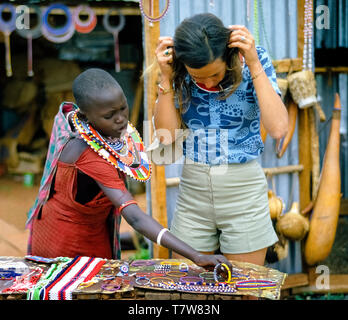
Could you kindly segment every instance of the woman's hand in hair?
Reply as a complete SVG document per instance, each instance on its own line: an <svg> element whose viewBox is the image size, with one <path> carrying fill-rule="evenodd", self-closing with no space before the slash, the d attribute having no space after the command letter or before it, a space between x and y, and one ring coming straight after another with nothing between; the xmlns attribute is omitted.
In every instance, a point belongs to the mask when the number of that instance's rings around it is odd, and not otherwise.
<svg viewBox="0 0 348 320"><path fill-rule="evenodd" d="M173 69L171 64L173 60L173 50L174 42L172 37L165 36L163 37L159 37L158 44L158 45L155 51L156 56L161 72L162 80L170 80L172 79Z"/></svg>
<svg viewBox="0 0 348 320"><path fill-rule="evenodd" d="M259 63L257 52L255 46L255 41L253 36L245 26L239 25L230 25L229 27L232 31L230 35L228 46L230 48L237 47L245 59L245 63L250 67L255 64Z"/></svg>

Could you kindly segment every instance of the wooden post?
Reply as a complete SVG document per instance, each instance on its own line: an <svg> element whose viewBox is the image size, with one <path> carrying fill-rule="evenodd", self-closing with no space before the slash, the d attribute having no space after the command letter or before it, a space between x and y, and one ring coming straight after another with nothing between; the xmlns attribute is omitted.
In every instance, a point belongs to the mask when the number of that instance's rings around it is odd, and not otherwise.
<svg viewBox="0 0 348 320"><path fill-rule="evenodd" d="M152 217L162 225L167 228L166 192L165 173L165 168L162 166L158 166L152 163L151 192L151 201ZM145 29L145 69L153 63L155 56L155 51L160 33L160 22L153 22L151 26L150 23L147 19L144 19ZM147 111L147 119L152 124L152 120L155 103L157 96L157 71L152 71L147 76L146 87L145 89L147 93L146 105ZM169 250L154 243L153 252L153 258L169 258ZM159 0L152 0L148 2L153 1L153 16L159 16ZM151 124L149 135L149 142L153 141L153 129Z"/></svg>
<svg viewBox="0 0 348 320"><path fill-rule="evenodd" d="M299 161L305 168L300 172L299 177L300 199L300 210L302 210L308 205L311 200L311 173L312 169L311 146L311 137L309 116L310 108L304 109L299 109L298 133L299 155ZM298 57L302 59L303 55L304 39L304 0L297 0L297 16L298 26L297 35Z"/></svg>

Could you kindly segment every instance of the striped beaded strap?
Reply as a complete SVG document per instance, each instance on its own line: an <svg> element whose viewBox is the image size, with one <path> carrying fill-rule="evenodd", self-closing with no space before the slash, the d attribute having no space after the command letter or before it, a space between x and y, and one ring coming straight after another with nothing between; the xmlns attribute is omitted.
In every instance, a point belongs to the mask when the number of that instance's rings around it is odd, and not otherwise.
<svg viewBox="0 0 348 320"><path fill-rule="evenodd" d="M236 284L235 285L238 290L244 290L267 289L272 289L276 288L277 285L276 282L269 280L260 280L255 279L251 280L244 280L236 282Z"/></svg>

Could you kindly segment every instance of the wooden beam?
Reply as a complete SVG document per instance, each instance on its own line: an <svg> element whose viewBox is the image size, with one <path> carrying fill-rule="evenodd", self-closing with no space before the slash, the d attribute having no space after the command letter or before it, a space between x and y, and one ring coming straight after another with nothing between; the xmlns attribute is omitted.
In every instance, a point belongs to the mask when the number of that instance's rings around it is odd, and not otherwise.
<svg viewBox="0 0 348 320"><path fill-rule="evenodd" d="M151 205L152 217L162 225L167 228L166 192L165 175L165 166L158 166L152 163L151 192ZM155 58L155 51L160 33L160 22L155 22L150 25L148 20L144 18L145 28L145 69L152 64ZM146 101L147 115L147 120L151 122L154 112L154 108L157 95L157 86L156 84L158 75L157 72L153 71L146 76L146 87L147 97ZM165 259L169 257L169 250L154 243L153 252L153 258L163 258ZM159 8L159 0L153 0L153 10L155 16L158 16ZM150 125L149 141L153 141L153 129Z"/></svg>
<svg viewBox="0 0 348 320"><path fill-rule="evenodd" d="M281 289L284 290L285 290L297 287L307 286L309 283L309 281L308 274L302 273L298 273L296 274L291 274L287 276L283 285Z"/></svg>
<svg viewBox="0 0 348 320"><path fill-rule="evenodd" d="M106 12L111 8L116 8L118 12L114 11L109 15L117 15L121 13L122 14L126 16L135 15L139 16L140 14L141 16L141 12L139 7L128 7L117 5L119 6L103 7L95 7L89 4L90 7L92 8L96 15L105 15ZM66 14L61 10L57 9L53 9L50 13L50 14L55 15L61 15ZM42 11L46 9L48 7L46 6L39 6ZM76 7L72 6L68 6L68 7L71 11L75 9L77 6ZM2 11L6 12L10 12L10 10L6 8ZM30 13L35 13L34 9L30 9Z"/></svg>
<svg viewBox="0 0 348 320"><path fill-rule="evenodd" d="M315 69L315 73L348 73L348 67L341 66L343 67L316 67Z"/></svg>
<svg viewBox="0 0 348 320"><path fill-rule="evenodd" d="M346 274L339 274L335 275L330 275L329 278L329 284L328 288L322 288L321 283L317 286L316 281L317 278L313 279L313 281L310 281L308 285L299 287L293 288L292 293L295 294L299 294L303 293L310 292L321 294L334 293L348 293L348 275Z"/></svg>
<svg viewBox="0 0 348 320"><path fill-rule="evenodd" d="M304 39L304 10L305 0L297 0L297 57L301 59L303 59Z"/></svg>
<svg viewBox="0 0 348 320"><path fill-rule="evenodd" d="M297 58L293 59L287 59L277 60L273 60L272 63L275 69L276 73L287 73L290 71L301 71L302 69L302 58Z"/></svg>
<svg viewBox="0 0 348 320"><path fill-rule="evenodd" d="M299 153L299 162L304 166L303 170L299 173L299 184L300 192L299 196L300 200L300 210L303 210L311 201L311 174L312 170L311 143L310 123L309 118L309 108L299 110L299 123L298 137Z"/></svg>
<svg viewBox="0 0 348 320"><path fill-rule="evenodd" d="M301 172L304 168L303 165L299 164L300 165L292 165L284 166L269 168L263 168L265 175L272 175L285 174L297 172ZM169 187L173 187L178 186L180 182L180 178L178 177L175 177L171 178L167 178L166 181L166 186Z"/></svg>
<svg viewBox="0 0 348 320"><path fill-rule="evenodd" d="M304 168L302 164L298 164L300 165L292 165L282 166L270 168L263 168L265 175L272 175L285 174L297 172L301 172Z"/></svg>

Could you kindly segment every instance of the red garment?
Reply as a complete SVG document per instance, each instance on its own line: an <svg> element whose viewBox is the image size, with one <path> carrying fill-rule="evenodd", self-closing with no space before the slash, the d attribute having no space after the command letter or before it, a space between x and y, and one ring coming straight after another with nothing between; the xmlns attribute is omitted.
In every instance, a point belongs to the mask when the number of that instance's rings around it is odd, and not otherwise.
<svg viewBox="0 0 348 320"><path fill-rule="evenodd" d="M92 200L85 204L74 201L77 191L77 175L79 170L95 180L110 188L125 190L124 175L88 147L82 153L76 163L70 164L59 161L57 167L54 189L55 193L45 204L42 208L41 217L36 218L33 223L32 244L32 254L45 257L55 257L59 256L72 257L79 255L93 257L98 257L111 259L112 255L111 242L107 222L108 215L114 207L111 201L110 201L101 190Z"/></svg>

